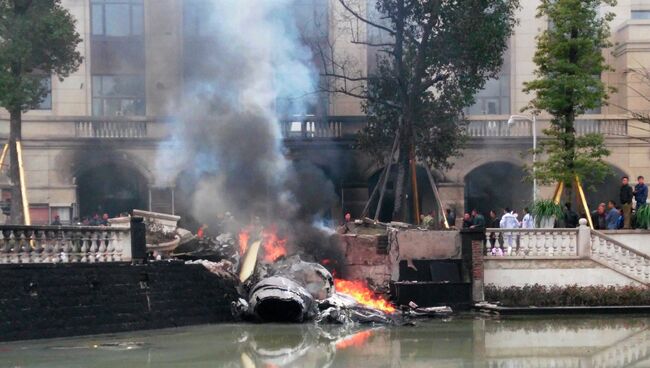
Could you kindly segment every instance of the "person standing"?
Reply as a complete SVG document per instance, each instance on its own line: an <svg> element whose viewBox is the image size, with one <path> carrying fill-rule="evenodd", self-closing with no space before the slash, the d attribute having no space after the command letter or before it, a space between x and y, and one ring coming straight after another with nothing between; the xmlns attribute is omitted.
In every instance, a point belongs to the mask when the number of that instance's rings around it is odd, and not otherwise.
<svg viewBox="0 0 650 368"><path fill-rule="evenodd" d="M481 213L479 213L477 209L473 209L471 215L472 213L472 224L469 228L478 229L483 229L483 231L486 227L486 221L484 217Z"/></svg>
<svg viewBox="0 0 650 368"><path fill-rule="evenodd" d="M574 211L572 210L570 202L566 202L565 205L564 213L565 223L566 228L575 228L578 226L579 218L578 214Z"/></svg>
<svg viewBox="0 0 650 368"><path fill-rule="evenodd" d="M499 228L500 224L500 220L497 216L496 212L494 210L490 210L489 215L489 217L487 221L487 227L490 228ZM497 240L497 236L495 232L491 232L489 235L490 248L494 248Z"/></svg>
<svg viewBox="0 0 650 368"><path fill-rule="evenodd" d="M620 216L620 213L616 206L615 202L611 199L608 203L607 208L608 206L608 211L606 217L606 222L608 231L609 230L614 230L618 229L618 224Z"/></svg>
<svg viewBox="0 0 650 368"><path fill-rule="evenodd" d="M603 230L607 229L606 212L606 204L604 203L600 203L595 211L593 211L591 215L592 217L592 221L595 230Z"/></svg>
<svg viewBox="0 0 650 368"><path fill-rule="evenodd" d="M534 219L528 208L526 208L528 207L524 208L524 216L521 223L521 227L525 229L531 229L535 228L534 223Z"/></svg>
<svg viewBox="0 0 650 368"><path fill-rule="evenodd" d="M516 214L510 208L506 208L504 214L501 219L500 224L500 228L507 229L515 229L521 227ZM507 255L511 254L513 245L517 244L516 243L515 234L509 232L504 234L505 243L507 244Z"/></svg>
<svg viewBox="0 0 650 368"><path fill-rule="evenodd" d="M648 194L648 189L647 185L645 185L643 176L638 176L637 183L634 188L633 192L636 203L636 209L638 210L642 207L646 205Z"/></svg>
<svg viewBox="0 0 650 368"><path fill-rule="evenodd" d="M446 216L449 227L455 227L456 225L456 216L455 211L453 211L449 208L447 208L446 211ZM443 225L444 228L444 222L442 225Z"/></svg>
<svg viewBox="0 0 650 368"><path fill-rule="evenodd" d="M472 225L472 221L470 213L466 212L463 217L463 223L462 227L465 228L470 228Z"/></svg>
<svg viewBox="0 0 650 368"><path fill-rule="evenodd" d="M623 176L621 180L622 184L620 190L620 200L622 208L624 222L623 229L631 229L631 216L632 206L633 190L629 183L629 177Z"/></svg>

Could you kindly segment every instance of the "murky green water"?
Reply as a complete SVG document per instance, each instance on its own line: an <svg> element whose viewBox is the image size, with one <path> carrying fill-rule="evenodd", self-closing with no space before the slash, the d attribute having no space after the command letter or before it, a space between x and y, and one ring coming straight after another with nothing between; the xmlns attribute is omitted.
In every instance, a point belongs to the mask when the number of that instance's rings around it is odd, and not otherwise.
<svg viewBox="0 0 650 368"><path fill-rule="evenodd" d="M504 367L650 367L650 318L640 316L544 317L526 317L491 319L463 316L445 320L422 321L413 327L344 328L333 326L296 325L216 325L78 338L58 339L0 344L0 367L6 367L217 367L272 368L281 367Z"/></svg>

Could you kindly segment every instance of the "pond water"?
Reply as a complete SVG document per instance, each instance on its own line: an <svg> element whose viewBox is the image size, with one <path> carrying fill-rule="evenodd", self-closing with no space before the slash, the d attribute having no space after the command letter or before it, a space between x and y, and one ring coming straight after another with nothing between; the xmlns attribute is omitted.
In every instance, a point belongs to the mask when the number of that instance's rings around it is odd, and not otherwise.
<svg viewBox="0 0 650 368"><path fill-rule="evenodd" d="M224 324L98 336L6 343L0 344L0 367L108 367L235 367L254 368L307 367L513 367L650 367L650 316L575 316L488 318L463 315L447 319L421 321L411 327L362 327L346 328L338 326Z"/></svg>

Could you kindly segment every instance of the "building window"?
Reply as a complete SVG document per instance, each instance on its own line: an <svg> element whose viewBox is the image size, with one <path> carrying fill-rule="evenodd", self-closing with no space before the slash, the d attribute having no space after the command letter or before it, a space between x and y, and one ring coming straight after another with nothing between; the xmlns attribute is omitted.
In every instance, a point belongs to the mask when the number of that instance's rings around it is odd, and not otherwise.
<svg viewBox="0 0 650 368"><path fill-rule="evenodd" d="M92 36L113 36L117 37L132 36L138 36L143 34L143 21L144 17L142 0L91 0L91 8Z"/></svg>
<svg viewBox="0 0 650 368"><path fill-rule="evenodd" d="M204 0L185 0L183 4L183 28L184 36L189 37L206 36L210 36L210 27L211 15L215 12L209 7L215 4Z"/></svg>
<svg viewBox="0 0 650 368"><path fill-rule="evenodd" d="M92 79L92 90L93 100L92 105L93 115L98 116L115 116L138 115L145 115L145 85L143 76L135 75L95 75Z"/></svg>
<svg viewBox="0 0 650 368"><path fill-rule="evenodd" d="M43 76L39 78L41 78L41 82L44 88L46 88L48 92L47 94L36 107L36 110L52 110L52 81L51 76Z"/></svg>
<svg viewBox="0 0 650 368"><path fill-rule="evenodd" d="M649 20L650 18L650 10L632 10L631 13L631 19L644 19Z"/></svg>
<svg viewBox="0 0 650 368"><path fill-rule="evenodd" d="M510 114L510 52L508 49L503 55L503 63L500 71L496 78L487 80L483 89L478 92L474 97L476 102L471 106L465 109L465 113L469 115L499 115Z"/></svg>

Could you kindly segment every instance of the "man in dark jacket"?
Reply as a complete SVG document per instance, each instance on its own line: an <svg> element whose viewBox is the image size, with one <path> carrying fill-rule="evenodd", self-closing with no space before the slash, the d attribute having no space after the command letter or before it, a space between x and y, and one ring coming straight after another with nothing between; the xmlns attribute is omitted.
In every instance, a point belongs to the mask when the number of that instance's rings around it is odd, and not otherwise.
<svg viewBox="0 0 650 368"><path fill-rule="evenodd" d="M638 210L642 207L646 205L648 194L648 187L644 183L644 177L639 175L637 183L634 188L634 195L636 203L636 209Z"/></svg>
<svg viewBox="0 0 650 368"><path fill-rule="evenodd" d="M606 215L607 217L606 210L606 204L604 203L600 203L595 211L593 211L591 215L592 217L592 222L594 226L594 229L599 230L606 230L607 228Z"/></svg>
<svg viewBox="0 0 650 368"><path fill-rule="evenodd" d="M629 183L629 178L626 176L622 176L622 184L620 190L620 200L622 208L624 221L623 229L631 229L631 216L632 206L633 190Z"/></svg>
<svg viewBox="0 0 650 368"><path fill-rule="evenodd" d="M486 221L484 216L477 211L479 210L473 209L472 212L472 224L469 228L480 229L485 229L486 227Z"/></svg>
<svg viewBox="0 0 650 368"><path fill-rule="evenodd" d="M574 211L571 208L571 203L566 201L565 206L564 216L565 218L565 224L567 228L575 228L578 226L579 218L578 214Z"/></svg>

